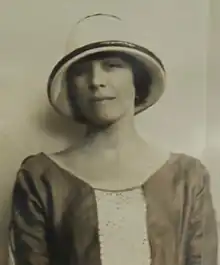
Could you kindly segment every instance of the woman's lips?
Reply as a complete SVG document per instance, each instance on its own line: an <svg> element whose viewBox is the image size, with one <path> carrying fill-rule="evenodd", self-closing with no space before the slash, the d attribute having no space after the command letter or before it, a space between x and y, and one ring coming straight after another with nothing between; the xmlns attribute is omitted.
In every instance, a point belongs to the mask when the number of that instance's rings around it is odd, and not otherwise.
<svg viewBox="0 0 220 265"><path fill-rule="evenodd" d="M108 100L112 100L116 98L115 97L109 96L105 96L103 97L94 97L90 100L97 102Z"/></svg>

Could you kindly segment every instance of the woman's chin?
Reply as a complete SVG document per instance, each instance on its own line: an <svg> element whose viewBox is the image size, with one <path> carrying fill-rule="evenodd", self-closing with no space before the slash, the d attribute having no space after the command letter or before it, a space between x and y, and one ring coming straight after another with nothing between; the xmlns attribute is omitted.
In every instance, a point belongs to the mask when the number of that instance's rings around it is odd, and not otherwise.
<svg viewBox="0 0 220 265"><path fill-rule="evenodd" d="M97 115L91 119L90 117L90 122L95 125L100 126L107 126L115 123L119 120L121 115L111 114L112 115L108 114L104 114L104 112L101 116L101 114Z"/></svg>

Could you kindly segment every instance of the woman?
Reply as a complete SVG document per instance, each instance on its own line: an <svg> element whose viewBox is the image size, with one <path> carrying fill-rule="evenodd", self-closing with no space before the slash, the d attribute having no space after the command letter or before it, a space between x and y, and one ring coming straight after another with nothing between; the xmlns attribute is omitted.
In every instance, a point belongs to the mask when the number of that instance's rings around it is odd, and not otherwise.
<svg viewBox="0 0 220 265"><path fill-rule="evenodd" d="M120 18L110 15L96 14L81 20L75 26L69 51L65 57L60 60L51 73L48 84L48 92L50 103L59 113L86 125L86 134L79 146L54 154L39 153L28 157L21 164L14 187L11 228L11 247L16 265L120 265L124 264L131 265L217 265L217 239L216 224L209 184L209 174L200 161L187 155L170 153L145 142L136 132L134 124L134 115L141 112L156 103L164 91L165 73L163 64L151 51L128 40L128 35Z"/></svg>

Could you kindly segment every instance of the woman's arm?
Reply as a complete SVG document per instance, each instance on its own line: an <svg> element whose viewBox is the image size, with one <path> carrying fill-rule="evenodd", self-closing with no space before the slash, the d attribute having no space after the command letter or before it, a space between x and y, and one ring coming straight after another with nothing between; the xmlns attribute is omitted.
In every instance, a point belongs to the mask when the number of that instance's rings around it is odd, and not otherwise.
<svg viewBox="0 0 220 265"><path fill-rule="evenodd" d="M193 201L194 201L190 219L188 239L187 256L187 265L217 265L217 252L218 248L217 231L217 224L215 216L215 212L213 207L212 198L210 190L210 177L208 172L204 166L200 163L199 169L195 171L197 171L198 176L196 185L194 191Z"/></svg>
<svg viewBox="0 0 220 265"><path fill-rule="evenodd" d="M13 240L11 242L11 249L12 249L15 262L15 265L49 265L49 259L47 247L45 228L46 218L46 212L44 199L42 195L45 194L45 189L43 183L40 179L34 178L22 165L18 173L13 192L12 203L12 215L10 231Z"/></svg>

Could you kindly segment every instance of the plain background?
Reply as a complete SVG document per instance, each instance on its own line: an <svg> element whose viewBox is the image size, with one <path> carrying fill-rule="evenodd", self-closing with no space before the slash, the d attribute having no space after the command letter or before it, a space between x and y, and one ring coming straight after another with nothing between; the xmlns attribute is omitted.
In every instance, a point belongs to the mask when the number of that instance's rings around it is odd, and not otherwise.
<svg viewBox="0 0 220 265"><path fill-rule="evenodd" d="M158 1L152 0L127 1L123 0L100 1L40 0L36 1L22 0L18 1L10 0L0 0L0 131L0 148L1 152L0 163L0 264L6 264L6 257L4 253L7 246L7 227L10 214L10 196L16 174L21 162L27 155L43 151L48 152L58 151L64 148L74 139L80 140L81 129L63 120L51 110L46 97L46 84L48 76L53 66L63 56L67 36L73 24L80 18L89 14L98 12L111 13L122 16L131 22L131 34L133 29L140 32L143 40L164 62L167 72L167 86L166 91L160 102L143 114L139 115L136 119L137 128L146 140L150 139L160 143L173 151L186 153L202 159L209 169L212 179L212 188L214 203L219 219L220 215L220 208L218 190L220 186L220 143L219 139L220 127L219 115L220 111L219 98L220 93L218 83L220 79L218 58L220 54L218 50L220 46L219 30L220 14L220 4L218 0L162 0Z"/></svg>

